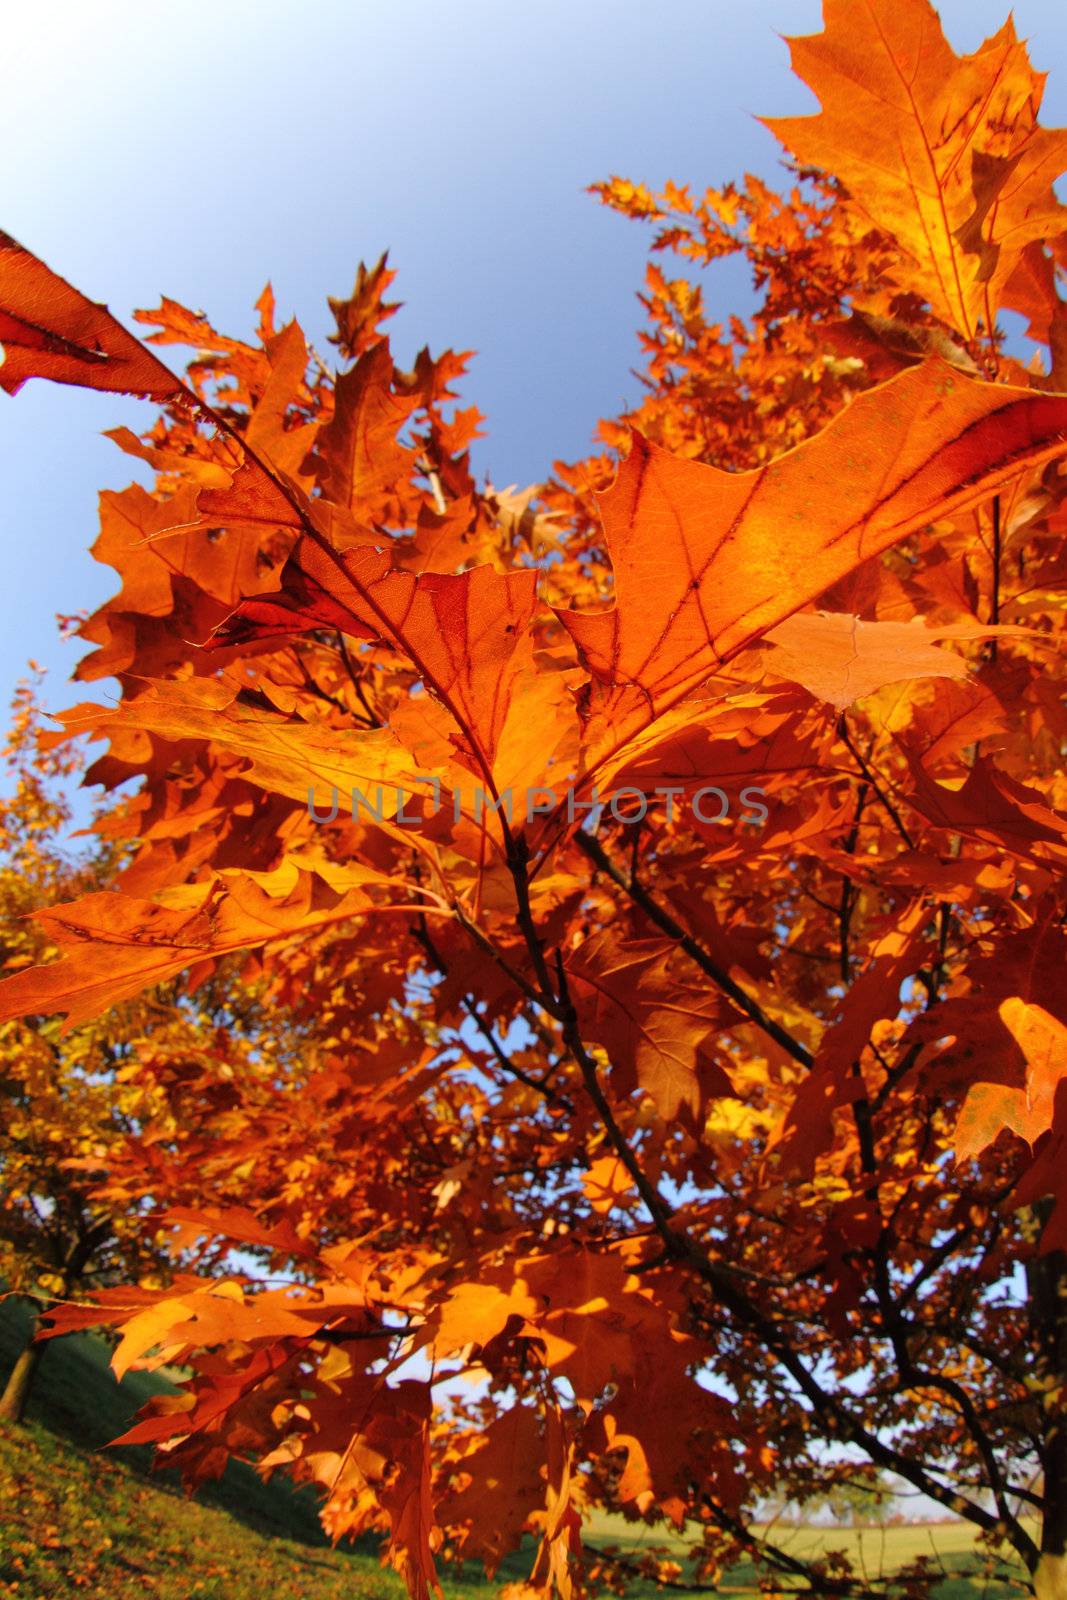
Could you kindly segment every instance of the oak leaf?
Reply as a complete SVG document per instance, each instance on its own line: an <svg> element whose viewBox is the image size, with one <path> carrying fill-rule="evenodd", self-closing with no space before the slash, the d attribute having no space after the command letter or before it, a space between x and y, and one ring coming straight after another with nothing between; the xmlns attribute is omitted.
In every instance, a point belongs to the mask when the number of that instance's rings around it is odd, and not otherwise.
<svg viewBox="0 0 1067 1600"><path fill-rule="evenodd" d="M812 694L841 711L887 684L924 677L967 678L968 668L962 657L936 647L942 639L969 641L994 637L1025 637L1027 629L967 622L932 628L917 617L906 623L887 621L866 621L843 613L797 613L766 634L764 642L772 647L764 658L775 674L803 684Z"/></svg>
<svg viewBox="0 0 1067 1600"><path fill-rule="evenodd" d="M667 970L674 947L666 940L635 941L622 946L606 932L585 941L565 963L584 1029L607 1050L622 1093L639 1086L649 1094L661 1116L673 1120L683 1108L695 1117L707 1096L733 1093L730 1079L709 1048L712 1035L742 1020L726 1000L710 991L685 984Z"/></svg>
<svg viewBox="0 0 1067 1600"><path fill-rule="evenodd" d="M1052 1126L1055 1098L1059 1085L1067 1076L1067 1027L1042 1006L1012 995L997 1007L997 1020L1010 1037L1015 1050L1022 1058L1022 1084L981 1081L971 1084L957 1120L953 1139L960 1160L969 1159L994 1142L1001 1131L1008 1129L1032 1145ZM985 1045L989 1056L997 1052L996 1029L985 1034Z"/></svg>
<svg viewBox="0 0 1067 1600"><path fill-rule="evenodd" d="M897 285L928 300L935 314L969 342L981 327L991 332L1005 285L1029 242L1062 232L1067 214L1051 188L1067 165L1067 130L1042 129L1037 122L1044 76L1033 71L1010 19L973 54L958 58L944 39L936 10L925 0L824 0L824 33L789 39L793 69L819 96L823 110L816 116L765 119L767 125L802 163L832 172L873 225L899 243L905 256L889 268Z"/></svg>
<svg viewBox="0 0 1067 1600"><path fill-rule="evenodd" d="M614 570L615 604L607 611L556 610L596 683L590 706L592 749L614 749L701 684L714 670L857 566L935 518L975 503L1031 465L1061 454L1067 429L1067 399L970 380L935 358L856 398L826 429L769 464L748 472L730 472L670 454L637 433L611 487L597 497Z"/></svg>
<svg viewBox="0 0 1067 1600"><path fill-rule="evenodd" d="M189 396L185 387L143 344L121 326L104 305L91 301L5 233L0 233L0 341L5 353L0 369L0 386L13 396L31 376L105 391L134 394L165 404L183 404Z"/></svg>
<svg viewBox="0 0 1067 1600"><path fill-rule="evenodd" d="M514 1548L530 1516L543 1497L541 1462L543 1446L537 1413L531 1407L517 1404L495 1418L472 1449L462 1456L453 1470L470 1478L466 1486L451 1491L438 1504L435 1511L442 1526L460 1528L458 1537L463 1555L482 1559L491 1578L505 1555Z"/></svg>
<svg viewBox="0 0 1067 1600"><path fill-rule="evenodd" d="M367 880L365 869L342 874L342 886L335 890L320 874L288 865L273 877L232 871L206 883L185 886L169 893L170 905L103 890L39 914L39 920L64 948L61 958L43 967L13 974L0 982L0 1014L7 1017L36 1013L66 1013L66 1030L156 983L229 952L255 947L370 912L375 904L362 886Z"/></svg>
<svg viewBox="0 0 1067 1600"><path fill-rule="evenodd" d="M460 575L414 574L393 567L388 553L370 547L336 552L306 537L298 543L283 573L279 598L244 602L216 632L215 645L247 644L330 626L359 639L380 639L392 644L414 664L426 688L442 709L458 757L473 771L488 778L516 682L530 654L529 626L535 603L536 573L520 571L502 575L485 566Z"/></svg>

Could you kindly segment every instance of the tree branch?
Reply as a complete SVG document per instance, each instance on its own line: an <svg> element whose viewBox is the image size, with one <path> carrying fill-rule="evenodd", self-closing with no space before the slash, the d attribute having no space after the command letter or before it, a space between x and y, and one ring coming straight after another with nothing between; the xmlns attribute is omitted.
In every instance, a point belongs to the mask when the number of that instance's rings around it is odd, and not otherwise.
<svg viewBox="0 0 1067 1600"><path fill-rule="evenodd" d="M649 919L674 941L739 1009L800 1065L810 1069L814 1063L813 1055L783 1027L766 1013L756 1000L745 992L699 943L687 933L668 911L660 905L644 887L621 872L609 858L597 839L580 829L574 836L574 841L587 857L637 904Z"/></svg>

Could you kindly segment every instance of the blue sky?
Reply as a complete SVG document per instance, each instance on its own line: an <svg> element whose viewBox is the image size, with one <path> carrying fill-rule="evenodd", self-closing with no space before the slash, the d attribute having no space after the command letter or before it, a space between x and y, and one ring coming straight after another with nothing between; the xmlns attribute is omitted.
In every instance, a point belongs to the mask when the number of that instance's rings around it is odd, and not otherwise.
<svg viewBox="0 0 1067 1600"><path fill-rule="evenodd" d="M269 276L283 317L294 313L317 342L328 326L324 296L348 291L359 259L373 260L388 246L404 309L390 326L402 360L424 343L477 350L463 398L489 415L475 464L500 485L532 482L588 449L596 422L635 395L637 302L648 232L604 210L583 188L615 172L656 185L668 177L700 187L753 171L775 181L780 148L753 117L816 110L815 98L790 74L783 34L819 31L818 0L679 0L654 12L638 0L465 0L452 6L436 0L321 0L300 9L282 0L194 0L162 10L122 0L57 0L12 11L5 21L5 170L0 225L121 318L169 293L237 334L251 331L251 305ZM5 627L0 638L0 690L9 691L31 655L50 669L46 702L56 708L86 696L63 683L83 647L58 640L54 613L94 607L114 590L113 573L90 559L99 487L122 488L137 466L99 435L108 426L147 427L153 413L139 403L31 382L14 401L0 393L0 525L6 581ZM1067 39L1056 0L1019 0L1014 14L1038 67L1051 71L1044 121L1067 124ZM939 9L955 48L972 49L1005 18L1005 0L947 0ZM724 314L749 303L743 268L725 262L706 286L711 305Z"/></svg>

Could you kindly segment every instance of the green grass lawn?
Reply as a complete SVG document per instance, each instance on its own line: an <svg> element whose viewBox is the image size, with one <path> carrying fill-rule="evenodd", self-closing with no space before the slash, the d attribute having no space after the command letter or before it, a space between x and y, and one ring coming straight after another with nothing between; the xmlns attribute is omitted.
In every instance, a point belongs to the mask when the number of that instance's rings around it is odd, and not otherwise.
<svg viewBox="0 0 1067 1600"><path fill-rule="evenodd" d="M130 1373L120 1386L108 1370L110 1351L104 1339L84 1333L47 1345L23 1427L0 1426L0 1594L33 1600L83 1595L94 1600L353 1600L401 1600L404 1588L392 1572L382 1568L373 1546L331 1548L318 1525L316 1496L280 1476L265 1485L250 1467L232 1462L223 1478L188 1499L172 1474L149 1473L150 1451L143 1447L102 1448L123 1431L148 1396L171 1386L160 1374ZM870 1530L778 1526L775 1542L800 1557L834 1548L847 1551L871 1578L892 1571L924 1554L932 1558L931 1600L993 1600L1017 1592L984 1572L968 1524L958 1523ZM663 1545L684 1568L679 1582L690 1581L684 1566L686 1542L662 1530L593 1512L584 1531L590 1544L632 1554ZM471 1569L467 1581L444 1580L446 1600L491 1600L500 1584L528 1576L532 1548L511 1557L491 1586ZM11 1366L27 1317L23 1301L0 1301L0 1383ZM741 1598L759 1595L755 1570L748 1564L728 1573L720 1592ZM656 1586L642 1581L630 1587L631 1600L649 1600Z"/></svg>
<svg viewBox="0 0 1067 1600"><path fill-rule="evenodd" d="M250 1467L232 1462L221 1481L204 1485L194 1500L187 1497L173 1473L151 1472L148 1447L102 1448L128 1427L134 1413L150 1395L172 1387L161 1375L135 1372L118 1385L108 1369L110 1350L104 1340L92 1335L71 1335L46 1347L23 1426L0 1425L0 1592L33 1600L80 1595L99 1600L291 1600L402 1600L404 1584L377 1560L375 1539L367 1549L331 1548L318 1523L316 1496L279 1476L265 1485ZM6 1378L28 1317L23 1301L0 1301L0 1381ZM468 1584L445 1583L449 1600L489 1600L495 1590L476 1578ZM521 1563L511 1578L529 1569Z"/></svg>

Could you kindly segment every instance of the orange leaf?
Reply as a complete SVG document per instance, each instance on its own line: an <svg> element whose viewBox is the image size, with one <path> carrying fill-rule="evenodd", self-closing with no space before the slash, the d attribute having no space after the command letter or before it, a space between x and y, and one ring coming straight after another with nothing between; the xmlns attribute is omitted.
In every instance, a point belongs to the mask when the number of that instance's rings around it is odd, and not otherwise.
<svg viewBox="0 0 1067 1600"><path fill-rule="evenodd" d="M105 890L38 914L38 920L67 947L58 962L20 972L0 982L0 1017L65 1012L65 1030L202 961L232 951L254 947L326 924L369 912L375 905L359 886L337 891L316 875L294 869L280 869L275 883L281 893L271 894L275 881L263 873L267 887L237 870L215 884L189 885L173 895L183 903L179 909Z"/></svg>
<svg viewBox="0 0 1067 1600"><path fill-rule="evenodd" d="M890 683L924 677L966 678L969 669L961 656L936 648L938 639L975 640L989 637L1026 635L1027 629L968 622L933 629L916 617L907 623L864 621L848 614L820 612L795 614L764 637L772 648L764 658L772 671L784 678L803 684L812 694L841 710Z"/></svg>
<svg viewBox="0 0 1067 1600"><path fill-rule="evenodd" d="M1067 399L970 380L934 358L857 397L826 429L764 467L736 474L672 455L638 434L611 487L598 498L614 569L616 604L604 612L557 611L596 682L590 705L596 742L612 749L701 684L719 666L864 561L933 519L975 503L1030 465L1065 453Z"/></svg>
<svg viewBox="0 0 1067 1600"><path fill-rule="evenodd" d="M1014 996L1001 1002L997 1016L1025 1060L1025 1078L1021 1087L1003 1083L978 1082L970 1088L956 1124L954 1143L960 1160L972 1157L993 1142L1002 1130L1009 1129L1032 1145L1052 1125L1054 1102L1058 1086L1067 1075L1067 1027L1039 1005ZM987 1039L988 1048L993 1049L993 1039Z"/></svg>
<svg viewBox="0 0 1067 1600"><path fill-rule="evenodd" d="M620 1160L613 1156L604 1156L592 1162L583 1179L583 1190L594 1211L605 1213L624 1203L634 1190L633 1180Z"/></svg>
<svg viewBox="0 0 1067 1600"><path fill-rule="evenodd" d="M673 1120L684 1106L695 1117L704 1097L733 1093L727 1073L712 1059L706 1043L712 1033L742 1019L724 998L705 988L690 987L666 971L674 947L666 940L635 941L622 946L609 934L599 934L585 941L567 960L567 972L573 982L577 1007L584 1031L607 1049L623 1094L638 1085L647 1091L662 1117Z"/></svg>
<svg viewBox="0 0 1067 1600"><path fill-rule="evenodd" d="M165 404L190 403L193 397L183 384L110 314L106 306L90 301L4 232L0 234L0 339L5 357L0 369L0 386L13 396L31 376L100 390L138 395Z"/></svg>
<svg viewBox="0 0 1067 1600"><path fill-rule="evenodd" d="M536 600L536 572L523 570L502 575L485 565L459 575L415 574L393 567L389 554L367 546L338 552L308 537L299 541L282 574L282 593L276 598L245 601L217 631L213 644L229 645L297 634L328 626L359 638L385 640L411 660L446 717L458 757L475 772L488 777L516 683L531 654L529 627Z"/></svg>
<svg viewBox="0 0 1067 1600"><path fill-rule="evenodd" d="M437 1517L442 1526L460 1526L459 1542L464 1556L482 1559L491 1578L503 1557L517 1545L528 1518L541 1499L542 1483L540 1472L541 1439L536 1412L528 1406L515 1405L491 1422L482 1440L456 1464L458 1469L471 1478L468 1485L450 1494L437 1506Z"/></svg>
<svg viewBox="0 0 1067 1600"><path fill-rule="evenodd" d="M793 69L817 93L824 109L815 116L766 119L766 124L802 163L833 173L874 226L894 237L906 258L890 267L895 283L928 301L936 315L968 340L992 327L1004 287L1027 243L1064 231L1067 215L1051 186L1067 165L1067 130L1047 130L1036 125L1045 76L1034 72L1010 20L974 54L958 58L944 39L936 11L928 0L824 0L825 31L821 35L789 39Z"/></svg>

